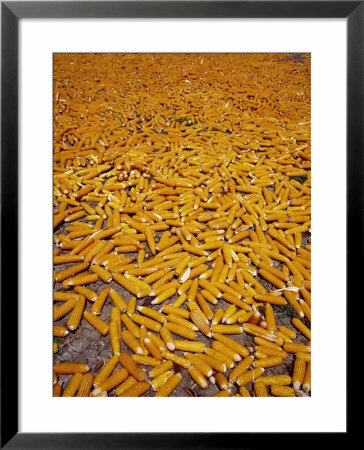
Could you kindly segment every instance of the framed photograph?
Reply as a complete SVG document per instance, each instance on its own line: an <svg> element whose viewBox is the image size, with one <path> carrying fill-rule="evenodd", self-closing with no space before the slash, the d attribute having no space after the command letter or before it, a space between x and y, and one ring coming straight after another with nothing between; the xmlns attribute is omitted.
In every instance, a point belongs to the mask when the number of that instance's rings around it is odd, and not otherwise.
<svg viewBox="0 0 364 450"><path fill-rule="evenodd" d="M1 448L213 448L258 447L257 442L279 444L283 433L299 434L303 442L320 433L335 433L335 440L348 439L347 382L347 305L362 268L353 254L361 251L362 224L364 8L362 1L170 1L1 2ZM311 328L311 292L314 298Z"/></svg>

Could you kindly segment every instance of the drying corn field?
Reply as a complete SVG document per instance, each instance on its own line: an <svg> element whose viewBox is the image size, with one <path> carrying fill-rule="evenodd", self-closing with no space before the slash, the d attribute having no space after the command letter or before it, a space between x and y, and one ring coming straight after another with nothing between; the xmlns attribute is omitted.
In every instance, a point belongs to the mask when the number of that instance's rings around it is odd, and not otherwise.
<svg viewBox="0 0 364 450"><path fill-rule="evenodd" d="M187 397L300 397L311 396L311 245L310 54L54 54L53 249L54 283L53 302L53 395L59 397Z"/></svg>

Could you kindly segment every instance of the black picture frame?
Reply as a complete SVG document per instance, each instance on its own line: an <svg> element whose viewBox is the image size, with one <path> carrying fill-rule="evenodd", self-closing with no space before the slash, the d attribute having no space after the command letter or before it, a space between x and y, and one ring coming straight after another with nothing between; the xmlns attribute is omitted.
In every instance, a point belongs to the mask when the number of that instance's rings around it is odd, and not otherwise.
<svg viewBox="0 0 364 450"><path fill-rule="evenodd" d="M20 18L233 18L345 18L347 22L347 201L346 209L347 225L347 300L354 295L357 280L361 279L363 264L357 262L355 255L362 251L363 209L363 176L364 114L364 1L236 1L113 1L32 2L12 1L1 2L1 226L1 369L0 377L1 389L1 448L12 449L92 449L197 448L257 448L269 443L270 448L280 445L280 433L271 434L241 433L123 433L18 433L18 394L17 390L18 358L18 324L14 320L18 313L18 182L18 55L19 51L18 24ZM298 439L294 436L297 448L317 438L317 434L305 433ZM347 433L335 433L335 443L340 445L349 435L349 421L347 418Z"/></svg>

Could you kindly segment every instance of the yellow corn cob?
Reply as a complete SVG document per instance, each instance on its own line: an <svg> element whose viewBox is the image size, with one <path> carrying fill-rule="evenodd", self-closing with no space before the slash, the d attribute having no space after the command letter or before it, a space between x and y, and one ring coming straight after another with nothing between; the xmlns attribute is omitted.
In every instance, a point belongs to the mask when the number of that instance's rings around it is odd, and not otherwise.
<svg viewBox="0 0 364 450"><path fill-rule="evenodd" d="M189 319L190 314L187 310L179 308L180 307L175 307L175 305L164 305L162 309L162 312L166 314L173 314L178 315L184 318L185 319Z"/></svg>
<svg viewBox="0 0 364 450"><path fill-rule="evenodd" d="M193 340L191 341L195 340L197 333L189 328L179 324L168 322L165 324L165 328L166 328L171 332L180 336L186 339Z"/></svg>
<svg viewBox="0 0 364 450"><path fill-rule="evenodd" d="M207 280L203 279L199 279L198 283L201 288L206 290L211 293L214 297L219 298L223 297L222 296L222 293L220 292L218 288L215 287L212 283Z"/></svg>
<svg viewBox="0 0 364 450"><path fill-rule="evenodd" d="M262 316L259 310L254 310L253 314L252 315L249 320L248 319L249 324L257 325L259 322ZM263 328L262 326L261 328Z"/></svg>
<svg viewBox="0 0 364 450"><path fill-rule="evenodd" d="M85 308L86 300L84 296L80 296L76 303L68 320L67 325L68 328L73 331L77 329L78 328Z"/></svg>
<svg viewBox="0 0 364 450"><path fill-rule="evenodd" d="M167 371L171 370L173 367L173 362L170 360L169 360L161 362L158 366L150 370L149 374L150 378L154 378L158 376Z"/></svg>
<svg viewBox="0 0 364 450"><path fill-rule="evenodd" d="M87 373L83 375L77 391L77 397L89 397L90 392L94 381L94 377L92 373Z"/></svg>
<svg viewBox="0 0 364 450"><path fill-rule="evenodd" d="M64 337L68 335L69 333L68 329L66 327L62 326L53 326L53 336L56 337Z"/></svg>
<svg viewBox="0 0 364 450"><path fill-rule="evenodd" d="M144 343L147 349L151 354L152 356L158 360L162 360L162 355L161 351L155 343L147 337L144 339Z"/></svg>
<svg viewBox="0 0 364 450"><path fill-rule="evenodd" d="M167 348L163 340L158 336L152 333L148 332L147 336L150 340L154 342L157 347L161 350L167 350Z"/></svg>
<svg viewBox="0 0 364 450"><path fill-rule="evenodd" d="M259 301L261 301L272 304L279 305L284 305L286 304L286 300L282 297L281 296L269 293L269 294L256 293L255 295L255 299Z"/></svg>
<svg viewBox="0 0 364 450"><path fill-rule="evenodd" d="M88 372L90 369L88 365L84 363L70 362L61 362L63 363L59 363L54 366L54 372L57 374L67 374L84 373Z"/></svg>
<svg viewBox="0 0 364 450"><path fill-rule="evenodd" d="M135 377L129 376L125 381L118 386L115 390L116 395L119 396L133 386L139 382L134 378Z"/></svg>
<svg viewBox="0 0 364 450"><path fill-rule="evenodd" d="M217 333L220 334L241 334L243 330L243 328L239 325L226 325L218 324L216 325L212 325L211 329L213 334Z"/></svg>
<svg viewBox="0 0 364 450"><path fill-rule="evenodd" d="M138 293L142 290L141 286L136 284L132 281L124 276L124 275L117 273L113 273L113 279L124 288L129 291L133 295L138 297ZM125 308L126 310L127 306L125 303ZM110 296L111 294L114 291L111 291Z"/></svg>
<svg viewBox="0 0 364 450"><path fill-rule="evenodd" d="M255 350L254 355L255 358L258 359L267 358L267 355L263 353L263 352L259 350Z"/></svg>
<svg viewBox="0 0 364 450"><path fill-rule="evenodd" d="M139 343L142 348L144 355L147 356L149 355L149 352L145 346L144 341L145 338L148 337L148 333L147 329L143 326L141 326L139 330Z"/></svg>
<svg viewBox="0 0 364 450"><path fill-rule="evenodd" d="M282 359L286 359L288 355L287 352L284 351L280 349L277 349L266 346L256 346L255 348L256 352L258 352L263 354L266 356L278 356L282 358Z"/></svg>
<svg viewBox="0 0 364 450"><path fill-rule="evenodd" d="M266 329L271 332L275 332L277 330L276 323L272 306L269 304L267 304L265 310L265 318L267 325Z"/></svg>
<svg viewBox="0 0 364 450"><path fill-rule="evenodd" d="M61 282L68 279L68 278L72 277L77 274L84 271L88 268L89 264L88 262L83 262L65 270L61 271L57 273L55 279L57 282Z"/></svg>
<svg viewBox="0 0 364 450"><path fill-rule="evenodd" d="M231 392L229 391L231 390L222 390L213 395L213 397L230 397Z"/></svg>
<svg viewBox="0 0 364 450"><path fill-rule="evenodd" d="M134 354L133 353L132 358L137 364L140 364L155 367L159 365L161 361L153 357L148 356L144 356L136 354Z"/></svg>
<svg viewBox="0 0 364 450"><path fill-rule="evenodd" d="M284 291L284 295L287 301L293 308L300 317L304 317L304 313L302 308L297 299L297 294L293 292L289 291Z"/></svg>
<svg viewBox="0 0 364 450"><path fill-rule="evenodd" d="M151 303L154 304L159 304L172 297L176 294L177 290L176 287L171 286L158 295L156 297Z"/></svg>
<svg viewBox="0 0 364 450"><path fill-rule="evenodd" d="M140 333L140 329L139 328L129 316L126 315L128 314L122 314L121 316L121 320L122 322L125 326L128 331L136 338L138 338Z"/></svg>
<svg viewBox="0 0 364 450"><path fill-rule="evenodd" d="M285 342L283 345L283 348L286 352L291 353L303 352L304 353L310 353L311 351L311 347L303 344L289 343Z"/></svg>
<svg viewBox="0 0 364 450"><path fill-rule="evenodd" d="M233 368L235 364L234 360L225 354L217 351L214 349L209 347L205 349L205 354L211 357L212 357L225 365L227 369Z"/></svg>
<svg viewBox="0 0 364 450"><path fill-rule="evenodd" d="M236 383L237 379L246 372L247 372L248 369L252 364L254 360L254 356L246 356L240 363L236 365L229 375L229 379L232 383Z"/></svg>
<svg viewBox="0 0 364 450"><path fill-rule="evenodd" d="M200 388L205 389L208 387L208 382L204 375L196 368L196 367L192 366L188 369L188 372L191 377Z"/></svg>
<svg viewBox="0 0 364 450"><path fill-rule="evenodd" d="M192 284L192 280L188 280L180 286L177 291L179 295L180 295L188 291L190 288Z"/></svg>
<svg viewBox="0 0 364 450"><path fill-rule="evenodd" d="M307 339L311 339L311 330L305 325L297 318L293 318L291 322L294 327L304 335Z"/></svg>
<svg viewBox="0 0 364 450"><path fill-rule="evenodd" d="M57 255L53 257L53 264L56 265L61 264L65 264L82 261L84 258L85 257L78 255L74 255L69 254L65 255Z"/></svg>
<svg viewBox="0 0 364 450"><path fill-rule="evenodd" d="M98 281L99 277L97 274L79 274L79 275L64 281L62 285L64 289L67 289L73 286L82 286L88 284L94 283Z"/></svg>
<svg viewBox="0 0 364 450"><path fill-rule="evenodd" d="M212 320L212 326L219 324L221 322L224 312L225 311L221 308L218 308L215 312L213 317Z"/></svg>
<svg viewBox="0 0 364 450"><path fill-rule="evenodd" d="M201 353L205 352L205 345L203 342L195 341L175 340L174 339L175 349L177 350L189 352Z"/></svg>
<svg viewBox="0 0 364 450"><path fill-rule="evenodd" d="M311 309L307 303L304 300L300 299L299 300L299 304L303 311L305 317L311 322Z"/></svg>
<svg viewBox="0 0 364 450"><path fill-rule="evenodd" d="M124 352L122 352L119 356L119 361L122 366L127 370L129 374L139 381L147 380L146 379L147 377L145 372L131 357L128 353Z"/></svg>
<svg viewBox="0 0 364 450"><path fill-rule="evenodd" d="M310 363L311 361L311 355L310 353L300 352L296 352L296 357L301 359L305 361L306 363Z"/></svg>
<svg viewBox="0 0 364 450"><path fill-rule="evenodd" d="M83 286L76 286L74 289L74 291L81 295L84 295L88 301L94 302L97 298L97 293L90 289Z"/></svg>
<svg viewBox="0 0 364 450"><path fill-rule="evenodd" d="M205 354L199 354L198 357L202 359L217 372L225 373L227 369L227 366L223 359L217 359L217 358L206 353ZM206 352L209 350L210 349L206 349Z"/></svg>
<svg viewBox="0 0 364 450"><path fill-rule="evenodd" d="M119 355L120 353L120 346L119 333L119 329L117 323L111 321L109 324L109 329L111 345L112 350L114 355Z"/></svg>
<svg viewBox="0 0 364 450"><path fill-rule="evenodd" d="M131 320L136 323L144 326L148 329L155 332L159 332L162 326L161 323L158 322L148 317L147 317L133 313L131 317Z"/></svg>
<svg viewBox="0 0 364 450"><path fill-rule="evenodd" d="M96 315L98 315L100 314L105 303L110 292L110 288L107 287L100 292L97 297L91 308L91 312Z"/></svg>
<svg viewBox="0 0 364 450"><path fill-rule="evenodd" d="M241 356L238 354L233 350L222 343L218 341L213 341L211 347L216 351L231 358L234 361L241 361Z"/></svg>
<svg viewBox="0 0 364 450"><path fill-rule="evenodd" d="M236 381L238 385L239 386L243 386L253 381L253 382L263 374L265 369L261 367L257 367L239 376Z"/></svg>
<svg viewBox="0 0 364 450"><path fill-rule="evenodd" d="M144 354L142 347L129 330L122 330L121 333L121 338L128 348L133 352L137 354L142 355Z"/></svg>
<svg viewBox="0 0 364 450"><path fill-rule="evenodd" d="M101 369L99 373L95 376L94 383L93 383L95 387L97 387L110 376L112 372L113 372L119 361L119 357L116 355L112 356Z"/></svg>
<svg viewBox="0 0 364 450"><path fill-rule="evenodd" d="M306 362L300 358L296 358L294 362L293 372L292 379L292 384L294 389L297 390L299 389L303 381L305 375L306 367Z"/></svg>
<svg viewBox="0 0 364 450"><path fill-rule="evenodd" d="M267 385L273 385L271 384L280 385L290 385L292 381L291 377L289 375L283 374L281 375L263 376L259 378L259 381Z"/></svg>
<svg viewBox="0 0 364 450"><path fill-rule="evenodd" d="M153 229L149 227L146 227L144 233L150 250L152 254L152 255L156 255L156 244L154 238L154 233L155 233Z"/></svg>
<svg viewBox="0 0 364 450"><path fill-rule="evenodd" d="M150 382L140 381L142 382L138 382L130 387L126 390L118 394L119 397L138 397L142 395L147 392L150 388Z"/></svg>
<svg viewBox="0 0 364 450"><path fill-rule="evenodd" d="M112 299L114 303L121 311L122 312L126 311L127 307L127 305L125 301L122 298L115 290L111 289L110 292L110 296Z"/></svg>
<svg viewBox="0 0 364 450"><path fill-rule="evenodd" d="M165 381L165 382L157 391L155 395L155 397L166 397L170 396L173 391L174 391L181 381L182 377L180 373L178 373L173 375Z"/></svg>
<svg viewBox="0 0 364 450"><path fill-rule="evenodd" d="M254 390L256 397L268 397L268 392L265 384L261 382L260 383L260 379L254 383Z"/></svg>
<svg viewBox="0 0 364 450"><path fill-rule="evenodd" d="M190 312L190 317L192 321L195 325L205 336L210 337L212 336L208 320L206 318L199 310L195 309L191 311Z"/></svg>
<svg viewBox="0 0 364 450"><path fill-rule="evenodd" d="M192 363L192 365L198 369L205 377L209 377L212 376L213 370L211 366L197 355L190 353L185 353L185 358Z"/></svg>
<svg viewBox="0 0 364 450"><path fill-rule="evenodd" d="M74 397L77 391L83 376L82 373L75 373L70 380L62 395L64 397Z"/></svg>
<svg viewBox="0 0 364 450"><path fill-rule="evenodd" d="M149 317L153 319L163 325L166 322L167 318L165 315L148 307L142 306L138 306L137 309L140 313Z"/></svg>
<svg viewBox="0 0 364 450"><path fill-rule="evenodd" d="M61 397L62 395L62 388L60 384L55 384L53 387L53 397Z"/></svg>
<svg viewBox="0 0 364 450"><path fill-rule="evenodd" d="M173 353L166 351L162 351L162 354L163 358L167 359L185 368L185 369L189 369L191 366L191 362L188 360Z"/></svg>
<svg viewBox="0 0 364 450"><path fill-rule="evenodd" d="M279 326L278 328L280 332L284 334L292 340L296 339L296 333L292 330L284 326Z"/></svg>
<svg viewBox="0 0 364 450"><path fill-rule="evenodd" d="M236 311L236 306L233 304L229 306L225 311L222 318L222 323L225 323L227 319L234 315Z"/></svg>
<svg viewBox="0 0 364 450"><path fill-rule="evenodd" d="M214 377L219 389L223 390L227 390L231 386L224 374L217 372Z"/></svg>
<svg viewBox="0 0 364 450"><path fill-rule="evenodd" d="M173 371L169 370L166 371L160 374L151 381L151 384L154 391L157 391L172 375L173 377Z"/></svg>
<svg viewBox="0 0 364 450"><path fill-rule="evenodd" d="M109 331L109 327L108 324L101 319L90 312L86 311L83 314L85 319L90 323L90 325L94 327L98 332L104 336L106 336Z"/></svg>
<svg viewBox="0 0 364 450"><path fill-rule="evenodd" d="M206 318L207 320L211 320L213 316L213 313L211 309L202 295L198 293L196 296L196 299L199 306L203 314Z"/></svg>
<svg viewBox="0 0 364 450"><path fill-rule="evenodd" d="M255 361L253 364L254 367L261 367L265 368L270 367L274 367L282 363L282 358L279 356L272 356L265 358Z"/></svg>
<svg viewBox="0 0 364 450"><path fill-rule="evenodd" d="M110 283L112 280L112 274L105 269L100 266L94 265L91 266L91 271L98 275L102 281L103 281L106 283Z"/></svg>
<svg viewBox="0 0 364 450"><path fill-rule="evenodd" d="M306 393L310 392L311 388L311 362L308 362L307 366L306 367L305 375L302 383L303 389L304 392Z"/></svg>
<svg viewBox="0 0 364 450"><path fill-rule="evenodd" d="M239 389L239 394L243 397L251 397L250 393L249 392L245 386L241 386Z"/></svg>
<svg viewBox="0 0 364 450"><path fill-rule="evenodd" d="M276 384L272 384L270 387L270 391L271 395L279 397L295 397L295 393L293 388L289 386L284 386Z"/></svg>
<svg viewBox="0 0 364 450"><path fill-rule="evenodd" d="M126 279L127 279L132 282L137 286L141 286L139 287L143 290L146 290L151 289L150 285L146 283L146 282L135 276L130 274L126 271L124 275Z"/></svg>
<svg viewBox="0 0 364 450"><path fill-rule="evenodd" d="M206 300L210 303L214 305L216 305L218 301L217 300L214 296L214 295L210 293L210 292L204 289L202 289L199 294Z"/></svg>
<svg viewBox="0 0 364 450"><path fill-rule="evenodd" d="M183 292L173 304L173 306L179 308L184 303L187 298L187 295L184 293ZM172 306L171 304L170 306Z"/></svg>
<svg viewBox="0 0 364 450"><path fill-rule="evenodd" d="M161 327L159 332L162 339L166 346L168 350L173 351L174 351L175 347L174 341L170 331L166 328L165 327Z"/></svg>
<svg viewBox="0 0 364 450"><path fill-rule="evenodd" d="M250 323L244 323L243 325L243 329L245 333L251 334L254 336L258 337L262 337L273 342L277 342L277 338L274 334L263 328Z"/></svg>
<svg viewBox="0 0 364 450"><path fill-rule="evenodd" d="M258 274L274 286L278 288L278 289L282 289L285 287L285 283L270 272L269 272L265 269L260 269Z"/></svg>
<svg viewBox="0 0 364 450"><path fill-rule="evenodd" d="M53 320L56 321L60 319L70 312L75 306L77 302L76 298L72 298L64 303L59 307L54 307L53 314Z"/></svg>
<svg viewBox="0 0 364 450"><path fill-rule="evenodd" d="M232 350L239 355L243 357L246 357L249 353L248 349L244 346L233 339L219 333L213 333L213 337L215 340L220 342L231 349Z"/></svg>
<svg viewBox="0 0 364 450"><path fill-rule="evenodd" d="M127 369L123 368L117 371L105 380L97 387L96 387L92 393L93 396L97 396L99 393L103 392L107 392L111 390L127 379L128 375Z"/></svg>

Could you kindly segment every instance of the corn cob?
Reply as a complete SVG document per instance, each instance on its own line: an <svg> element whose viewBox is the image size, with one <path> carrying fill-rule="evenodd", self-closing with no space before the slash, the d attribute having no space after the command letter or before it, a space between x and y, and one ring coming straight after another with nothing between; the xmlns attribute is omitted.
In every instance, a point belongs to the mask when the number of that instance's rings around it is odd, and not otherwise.
<svg viewBox="0 0 364 450"><path fill-rule="evenodd" d="M139 382L134 378L135 377L130 376L114 390L117 396L121 396L123 392L127 391L127 390Z"/></svg>
<svg viewBox="0 0 364 450"><path fill-rule="evenodd" d="M157 391L155 395L155 397L166 397L170 396L173 391L174 391L181 381L182 377L180 373L177 373L172 376L166 380L166 381Z"/></svg>
<svg viewBox="0 0 364 450"><path fill-rule="evenodd" d="M154 378L158 376L167 371L171 370L173 367L173 363L171 360L167 360L162 362L156 367L151 370L150 370L149 374L150 378Z"/></svg>
<svg viewBox="0 0 364 450"><path fill-rule="evenodd" d="M83 375L77 391L77 397L88 397L90 393L94 381L94 377L92 373L87 373Z"/></svg>
<svg viewBox="0 0 364 450"><path fill-rule="evenodd" d="M121 333L121 338L122 340L131 351L137 354L142 355L144 354L142 347L129 330L122 330Z"/></svg>
<svg viewBox="0 0 364 450"><path fill-rule="evenodd" d="M84 363L70 362L61 362L63 363L59 363L54 366L54 372L57 374L67 374L84 373L88 372L90 369L88 365Z"/></svg>
<svg viewBox="0 0 364 450"><path fill-rule="evenodd" d="M147 392L150 388L150 386L151 386L149 382L141 381L140 381L130 387L117 395L120 397L138 397L142 395Z"/></svg>
<svg viewBox="0 0 364 450"><path fill-rule="evenodd" d="M295 392L293 388L289 386L284 386L276 384L272 384L270 387L270 392L273 396L282 397L295 397Z"/></svg>
<svg viewBox="0 0 364 450"><path fill-rule="evenodd" d="M107 361L101 369L100 372L96 375L93 383L94 387L97 387L110 376L112 372L113 372L119 361L119 357L116 355L114 355Z"/></svg>
<svg viewBox="0 0 364 450"><path fill-rule="evenodd" d="M124 352L122 352L119 356L119 361L122 366L127 370L130 375L140 382L146 380L146 375L145 371L138 366L128 353Z"/></svg>

